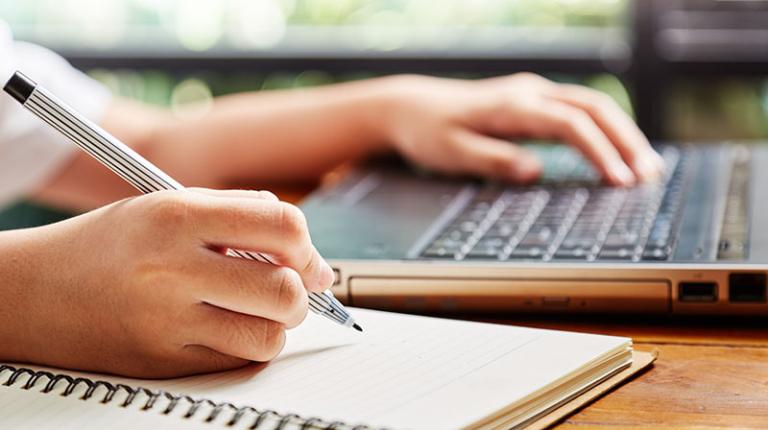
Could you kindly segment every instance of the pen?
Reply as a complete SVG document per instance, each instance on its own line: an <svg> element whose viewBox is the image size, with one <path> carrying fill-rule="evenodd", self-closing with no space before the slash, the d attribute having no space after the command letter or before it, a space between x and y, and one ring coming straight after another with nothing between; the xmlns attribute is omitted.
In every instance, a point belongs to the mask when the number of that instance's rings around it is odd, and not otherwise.
<svg viewBox="0 0 768 430"><path fill-rule="evenodd" d="M122 178L144 193L149 193L162 190L184 190L183 186L161 170L97 125L87 119L39 85L17 70L4 86L4 90L31 112L64 135L86 152ZM363 330L330 291L319 293L309 293L309 306L312 311L346 327L351 327L359 331ZM234 256L274 264L268 257L260 253L255 253L239 250L229 249L226 254Z"/></svg>

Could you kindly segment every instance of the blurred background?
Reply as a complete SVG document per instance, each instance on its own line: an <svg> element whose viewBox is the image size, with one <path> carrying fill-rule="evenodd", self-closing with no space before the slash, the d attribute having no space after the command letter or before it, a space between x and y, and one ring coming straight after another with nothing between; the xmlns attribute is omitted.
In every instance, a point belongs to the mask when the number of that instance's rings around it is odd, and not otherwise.
<svg viewBox="0 0 768 430"><path fill-rule="evenodd" d="M176 107L230 92L318 85L385 74L411 72L472 78L531 70L561 81L579 82L607 92L636 117L643 130L654 139L695 140L730 139L758 139L768 137L768 0L749 0L339 0L0 0L0 14L11 26L17 38L40 43L65 55L70 61L110 87L116 93L152 103Z"/></svg>
<svg viewBox="0 0 768 430"><path fill-rule="evenodd" d="M537 72L555 80L581 83L611 94L637 121L645 133L654 140L702 141L723 139L756 140L768 138L768 0L274 0L0 0L0 15L11 26L17 39L32 41L51 48L119 94L151 103L175 108L231 92L312 86L395 73L420 73L455 77L476 78L525 71ZM22 203L0 213L0 229L47 223L67 216Z"/></svg>

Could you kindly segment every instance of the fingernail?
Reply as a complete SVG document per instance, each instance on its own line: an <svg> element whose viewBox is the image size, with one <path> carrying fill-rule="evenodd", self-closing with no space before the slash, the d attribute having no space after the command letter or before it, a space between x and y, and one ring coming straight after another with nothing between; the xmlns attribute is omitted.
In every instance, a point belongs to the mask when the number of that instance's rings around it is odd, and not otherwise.
<svg viewBox="0 0 768 430"><path fill-rule="evenodd" d="M615 162L612 167L612 173L617 181L621 185L628 186L634 184L636 180L635 176L629 168L622 162Z"/></svg>
<svg viewBox="0 0 768 430"><path fill-rule="evenodd" d="M538 169L534 167L519 167L519 166L513 169L512 175L515 182L528 182L534 180L538 175Z"/></svg>
<svg viewBox="0 0 768 430"><path fill-rule="evenodd" d="M258 191L258 197L266 200L275 201L279 201L279 199L276 195L269 191L261 190L263 191Z"/></svg>
<svg viewBox="0 0 768 430"><path fill-rule="evenodd" d="M325 289L330 288L333 284L335 280L335 273L331 267L327 262L323 260L321 272L320 281L321 287Z"/></svg>
<svg viewBox="0 0 768 430"><path fill-rule="evenodd" d="M656 164L654 160L650 158L644 158L641 162L640 169L643 175L643 180L648 181L654 181L658 179L661 173L660 167Z"/></svg>
<svg viewBox="0 0 768 430"><path fill-rule="evenodd" d="M646 182L652 179L654 169L652 165L648 163L648 161L642 158L637 158L632 164L632 169L636 175L637 179L641 182Z"/></svg>
<svg viewBox="0 0 768 430"><path fill-rule="evenodd" d="M538 160L534 157L525 157L512 168L512 172L513 180L517 182L529 182L535 180L540 174L541 168Z"/></svg>

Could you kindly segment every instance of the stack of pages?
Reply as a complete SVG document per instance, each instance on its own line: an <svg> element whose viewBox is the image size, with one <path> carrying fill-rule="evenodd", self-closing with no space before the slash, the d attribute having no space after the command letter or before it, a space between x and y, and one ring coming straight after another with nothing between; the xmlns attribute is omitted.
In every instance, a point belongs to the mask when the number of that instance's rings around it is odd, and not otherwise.
<svg viewBox="0 0 768 430"><path fill-rule="evenodd" d="M285 350L271 363L254 365L233 371L169 380L141 380L12 364L0 367L0 386L0 413L3 428L112 429L154 428L183 429L245 428L328 428L337 429L359 427L396 429L501 429L545 426L566 414L651 361L646 355L633 354L631 339L449 320L354 309L355 318L366 328L364 333L344 329L311 313L301 326L289 332Z"/></svg>

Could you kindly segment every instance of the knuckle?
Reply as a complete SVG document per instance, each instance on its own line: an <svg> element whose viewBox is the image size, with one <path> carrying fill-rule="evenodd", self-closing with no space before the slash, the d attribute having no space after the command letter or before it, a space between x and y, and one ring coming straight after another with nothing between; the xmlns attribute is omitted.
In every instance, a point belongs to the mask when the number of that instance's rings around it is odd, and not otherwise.
<svg viewBox="0 0 768 430"><path fill-rule="evenodd" d="M514 75L518 80L531 82L538 81L542 79L541 76L531 72L520 72Z"/></svg>
<svg viewBox="0 0 768 430"><path fill-rule="evenodd" d="M186 193L176 192L159 192L149 196L147 214L151 220L166 225L174 226L183 225L187 220L190 212L191 202Z"/></svg>
<svg viewBox="0 0 768 430"><path fill-rule="evenodd" d="M591 103L593 111L598 114L606 114L613 110L617 108L617 105L613 98L606 94L601 92L595 91L592 97L592 103Z"/></svg>
<svg viewBox="0 0 768 430"><path fill-rule="evenodd" d="M258 361L268 361L277 356L284 346L285 340L285 328L282 324L269 320L263 320L250 330L252 339L252 344L255 352L253 358Z"/></svg>
<svg viewBox="0 0 768 430"><path fill-rule="evenodd" d="M583 134L585 130L589 125L591 119L587 113L578 109L569 109L564 112L563 119L563 127L572 134L579 135Z"/></svg>
<svg viewBox="0 0 768 430"><path fill-rule="evenodd" d="M288 203L280 202L279 217L279 227L285 236L293 240L301 240L305 238L307 233L307 221L302 211L297 207Z"/></svg>
<svg viewBox="0 0 768 430"><path fill-rule="evenodd" d="M463 152L463 148L462 137L459 132L459 130L448 130L445 135L444 139L444 143L442 146L444 153L448 156L458 156Z"/></svg>
<svg viewBox="0 0 768 430"><path fill-rule="evenodd" d="M501 156L497 156L492 158L487 161L487 165L488 173L496 177L507 177L512 171L515 166L514 160L507 157Z"/></svg>
<svg viewBox="0 0 768 430"><path fill-rule="evenodd" d="M608 94L601 91L594 91L595 103L599 105L606 106L616 106L615 100Z"/></svg>
<svg viewBox="0 0 768 430"><path fill-rule="evenodd" d="M302 307L307 306L307 294L304 288L303 283L298 273L291 269L287 268L280 268L278 271L278 279L275 302L277 307L277 311L290 317L300 312Z"/></svg>
<svg viewBox="0 0 768 430"><path fill-rule="evenodd" d="M424 163L425 167L434 169L448 175L454 175L454 176L473 173L473 168L474 166L472 157L469 157L464 154L464 149L459 143L450 143L445 146L444 154L447 156L445 162L436 162Z"/></svg>
<svg viewBox="0 0 768 430"><path fill-rule="evenodd" d="M443 170L449 173L460 173L472 165L474 161L471 157L467 156L467 150L461 143L453 142L445 146L445 153L447 160L454 160L450 162L447 161L438 167L443 167Z"/></svg>
<svg viewBox="0 0 768 430"><path fill-rule="evenodd" d="M302 323L306 318L308 314L309 310L308 300L308 296L305 296L304 305L301 309L301 312L291 319L286 323L286 328L290 329L296 327Z"/></svg>

